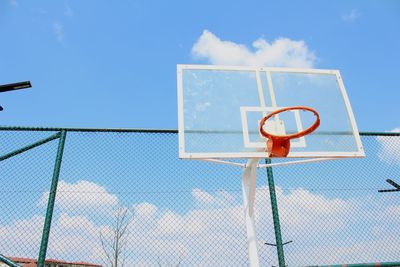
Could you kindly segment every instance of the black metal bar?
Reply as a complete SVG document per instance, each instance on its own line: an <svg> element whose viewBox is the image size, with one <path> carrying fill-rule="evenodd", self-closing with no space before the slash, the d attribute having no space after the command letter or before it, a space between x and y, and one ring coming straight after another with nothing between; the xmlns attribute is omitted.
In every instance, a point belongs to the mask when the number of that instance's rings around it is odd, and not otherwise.
<svg viewBox="0 0 400 267"><path fill-rule="evenodd" d="M392 192L400 192L400 189L386 189L382 190L378 190L379 193Z"/></svg>
<svg viewBox="0 0 400 267"><path fill-rule="evenodd" d="M292 243L294 241L290 240L292 241L288 241L284 243L282 244L285 245Z"/></svg>
<svg viewBox="0 0 400 267"><path fill-rule="evenodd" d="M400 132L360 132L360 135L363 136L400 136Z"/></svg>
<svg viewBox="0 0 400 267"><path fill-rule="evenodd" d="M393 181L394 180L388 179L385 181L394 187L396 188L394 189L387 189L379 190L377 191L381 193L388 192L400 192L400 185Z"/></svg>
<svg viewBox="0 0 400 267"><path fill-rule="evenodd" d="M399 189L400 191L400 185L393 181L394 180L388 179L386 180L387 182L388 183L397 189Z"/></svg>
<svg viewBox="0 0 400 267"><path fill-rule="evenodd" d="M276 244L265 242L264 244L266 245L273 246L278 246ZM282 244L283 246L291 243L294 242L292 240L290 241L285 242Z"/></svg>
<svg viewBox="0 0 400 267"><path fill-rule="evenodd" d="M20 82L8 84L0 85L0 93L16 90L30 88L31 86L31 85L30 81L22 81L24 82Z"/></svg>

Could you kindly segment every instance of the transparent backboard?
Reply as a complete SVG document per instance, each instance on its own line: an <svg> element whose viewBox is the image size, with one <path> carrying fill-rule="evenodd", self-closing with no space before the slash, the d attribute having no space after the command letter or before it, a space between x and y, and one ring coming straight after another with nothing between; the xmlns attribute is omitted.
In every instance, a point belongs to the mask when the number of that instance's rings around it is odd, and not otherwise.
<svg viewBox="0 0 400 267"><path fill-rule="evenodd" d="M242 67L203 65L177 65L179 141L179 158L267 158L266 145L266 139L259 134L259 121L269 113L281 108L295 106L307 106L317 111L320 117L320 126L312 133L303 137L291 140L289 158L302 158L363 157L364 153L353 113L339 71L333 70L299 69L252 67ZM315 117L312 113L299 110L295 110L279 114L271 118L263 127L269 132L279 135L285 135L301 131L311 126L315 122Z"/></svg>

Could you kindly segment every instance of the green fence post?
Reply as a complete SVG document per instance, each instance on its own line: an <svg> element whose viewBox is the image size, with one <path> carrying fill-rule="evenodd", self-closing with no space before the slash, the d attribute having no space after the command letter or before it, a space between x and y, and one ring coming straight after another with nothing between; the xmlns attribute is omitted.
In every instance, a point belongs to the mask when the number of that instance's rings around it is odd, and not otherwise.
<svg viewBox="0 0 400 267"><path fill-rule="evenodd" d="M49 236L55 200L61 165L64 147L66 136L66 130L61 130L58 148L54 169L52 180L51 187L49 194L47 209L45 221L43 231L40 249L38 261L37 267L43 267L45 262L46 255Z"/></svg>
<svg viewBox="0 0 400 267"><path fill-rule="evenodd" d="M279 218L278 208L275 189L272 167L267 167L268 184L269 188L271 204L273 218L274 228L276 243L278 258L279 263L279 267L284 267L285 265L284 253L283 248L283 244L282 240L281 233ZM269 164L271 163L271 159L266 159L264 163Z"/></svg>
<svg viewBox="0 0 400 267"><path fill-rule="evenodd" d="M3 255L1 253L0 256L0 262L2 262L11 267L21 267L21 265L17 264Z"/></svg>

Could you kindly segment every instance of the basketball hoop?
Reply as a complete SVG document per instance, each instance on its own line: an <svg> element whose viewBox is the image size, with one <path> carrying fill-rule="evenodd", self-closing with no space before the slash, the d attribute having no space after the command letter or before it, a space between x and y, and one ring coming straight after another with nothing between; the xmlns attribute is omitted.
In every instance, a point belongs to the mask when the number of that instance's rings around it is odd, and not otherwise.
<svg viewBox="0 0 400 267"><path fill-rule="evenodd" d="M259 128L260 132L262 136L268 139L267 143L268 157L285 157L289 154L290 148L290 139L300 138L301 137L311 133L320 125L320 118L318 113L313 109L309 107L303 106L291 106L293 107L288 107L276 110L277 111L272 112L266 116L260 121ZM263 129L265 122L273 116L286 111L290 111L291 110L302 110L312 112L316 116L316 120L314 124L305 130L301 131L297 133L286 135L274 135L267 132Z"/></svg>
<svg viewBox="0 0 400 267"><path fill-rule="evenodd" d="M178 99L179 159L201 160L243 168L242 185L244 220L246 226L249 266L260 267L260 260L258 252L259 241L256 234L255 211L257 180L257 169L268 169L269 189L274 220L274 226L278 233L279 227L277 202L271 200L276 198L271 167L286 166L340 158L352 158L365 157L364 151L352 109L339 70L334 70L256 67L248 66L185 65L179 64L177 68L177 93ZM276 233L275 238L278 250L279 266L285 266L282 237ZM272 163L269 159L263 164L259 160L279 157L282 159ZM352 142L340 142L343 138L350 138ZM323 126L329 127L320 127L320 116L323 120ZM329 94L322 92L321 88L330 92ZM311 134L310 138L306 139L305 135ZM301 114L301 110L308 112ZM314 132L318 127L318 133Z"/></svg>

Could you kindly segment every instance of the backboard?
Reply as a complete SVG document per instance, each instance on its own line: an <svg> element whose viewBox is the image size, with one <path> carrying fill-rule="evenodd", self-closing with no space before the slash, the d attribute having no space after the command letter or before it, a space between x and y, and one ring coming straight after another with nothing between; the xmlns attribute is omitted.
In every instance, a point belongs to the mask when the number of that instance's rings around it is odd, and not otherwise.
<svg viewBox="0 0 400 267"><path fill-rule="evenodd" d="M313 132L303 137L291 140L288 158L319 158L364 157L364 152L352 110L339 70L300 69L282 68L219 66L211 65L177 65L178 106L179 136L179 157L196 159L231 158L267 158L266 147L266 139L260 135L259 124L263 117L272 112L282 108L294 106L307 106L317 111L320 117L320 126ZM293 110L276 115L264 126L268 131L278 135L292 134L307 128L314 123L315 117L309 112L298 110Z"/></svg>

